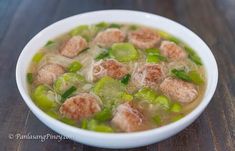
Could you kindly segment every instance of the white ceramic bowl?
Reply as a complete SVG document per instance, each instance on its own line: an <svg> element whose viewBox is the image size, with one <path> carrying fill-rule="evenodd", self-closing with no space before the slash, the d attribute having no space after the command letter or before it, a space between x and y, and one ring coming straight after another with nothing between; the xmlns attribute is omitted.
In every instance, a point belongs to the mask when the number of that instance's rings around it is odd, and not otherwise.
<svg viewBox="0 0 235 151"><path fill-rule="evenodd" d="M142 12L123 10L107 10L103 11L96 11L77 15L64 19L53 24L44 29L31 39L25 47L19 57L16 68L16 79L19 90L24 100L33 113L45 124L52 129L60 134L66 136L75 141L94 146L108 148L128 148L142 146L161 141L181 131L193 122L204 110L210 101L216 88L218 77L218 71L216 62L214 57L207 45L195 34L185 27L169 19L156 15ZM141 132L127 133L117 133L111 134L94 132L85 130L70 126L52 118L46 114L36 106L30 97L27 88L26 76L27 70L33 55L49 40L54 38L64 33L81 24L94 24L102 21L111 22L132 23L144 25L166 31L180 39L191 46L199 55L203 61L205 67L208 80L207 82L206 91L202 101L192 112L180 120L162 127Z"/></svg>

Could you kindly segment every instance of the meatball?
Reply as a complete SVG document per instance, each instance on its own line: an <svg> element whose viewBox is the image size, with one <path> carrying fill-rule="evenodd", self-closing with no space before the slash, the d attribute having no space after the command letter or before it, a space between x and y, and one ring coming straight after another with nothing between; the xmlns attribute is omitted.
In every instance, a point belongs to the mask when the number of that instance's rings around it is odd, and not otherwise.
<svg viewBox="0 0 235 151"><path fill-rule="evenodd" d="M81 93L77 95L67 99L61 106L59 110L60 113L64 116L71 119L78 120L82 119L83 118L87 118L93 116L95 113L100 111L101 109L101 108L96 97L91 94L87 93Z"/></svg>
<svg viewBox="0 0 235 151"><path fill-rule="evenodd" d="M160 85L160 89L164 94L168 96L173 100L183 103L187 103L191 102L197 97L198 93L194 84L178 79L171 77L167 77Z"/></svg>
<svg viewBox="0 0 235 151"><path fill-rule="evenodd" d="M129 33L128 37L129 41L130 42L137 47L141 49L146 49L154 47L160 40L160 35L156 32L153 30L146 28L141 28L137 30L130 33Z"/></svg>
<svg viewBox="0 0 235 151"><path fill-rule="evenodd" d="M144 117L142 113L129 102L127 103L125 103L118 106L115 113L113 118L111 122L114 126L120 129L121 131L128 132L138 131L138 130L142 129L144 121Z"/></svg>
<svg viewBox="0 0 235 151"><path fill-rule="evenodd" d="M162 55L167 57L172 60L176 60L183 59L187 57L187 55L185 51L186 50L182 50L184 49L182 48L174 43L175 42L166 41L162 41L160 48L161 52Z"/></svg>
<svg viewBox="0 0 235 151"><path fill-rule="evenodd" d="M140 66L136 69L136 70L133 75L133 80L132 78L133 83L135 83L137 87L145 86L149 87L153 89L158 89L158 87L162 80L165 78L166 74L165 66L162 64L145 64Z"/></svg>
<svg viewBox="0 0 235 151"><path fill-rule="evenodd" d="M93 73L94 79L98 79L104 76L109 76L116 79L120 79L125 76L128 72L128 70L126 66L115 60L111 59L107 60L102 60L94 64L93 71Z"/></svg>
<svg viewBox="0 0 235 151"><path fill-rule="evenodd" d="M75 36L71 38L65 43L60 52L61 54L62 55L69 58L72 58L76 56L83 50L88 47L87 41L83 38L80 36Z"/></svg>
<svg viewBox="0 0 235 151"><path fill-rule="evenodd" d="M64 68L60 65L56 64L47 64L43 66L38 70L36 78L37 79L37 83L42 84L49 84L49 85L53 83L57 78L57 77L61 75L65 72Z"/></svg>
<svg viewBox="0 0 235 151"><path fill-rule="evenodd" d="M114 28L110 28L98 33L94 40L96 44L102 47L109 47L113 45L111 44L122 42L125 40L125 33L119 29Z"/></svg>

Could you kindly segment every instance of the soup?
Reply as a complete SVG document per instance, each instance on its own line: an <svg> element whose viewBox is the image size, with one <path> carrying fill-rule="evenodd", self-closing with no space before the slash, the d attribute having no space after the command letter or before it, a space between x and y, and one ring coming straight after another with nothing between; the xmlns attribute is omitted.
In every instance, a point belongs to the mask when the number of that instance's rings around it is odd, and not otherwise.
<svg viewBox="0 0 235 151"><path fill-rule="evenodd" d="M28 70L27 78L29 89L32 99L39 108L52 117L70 125L84 129L101 132L107 132L111 133L140 131L160 127L179 120L193 110L200 102L204 94L206 82L206 77L202 61L192 48L175 37L163 31L139 25L110 23L101 22L93 25L81 25L62 35L54 39L47 42L34 56Z"/></svg>

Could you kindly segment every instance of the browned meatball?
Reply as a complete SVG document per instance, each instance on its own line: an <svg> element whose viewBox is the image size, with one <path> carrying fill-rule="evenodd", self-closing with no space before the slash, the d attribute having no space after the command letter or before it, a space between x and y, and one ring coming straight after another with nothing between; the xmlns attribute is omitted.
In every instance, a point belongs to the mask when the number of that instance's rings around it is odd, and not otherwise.
<svg viewBox="0 0 235 151"><path fill-rule="evenodd" d="M138 67L134 73L133 76L133 81L138 87L142 86L146 86L154 89L158 89L158 87L161 82L165 77L166 75L165 66L162 64L145 64L143 65Z"/></svg>
<svg viewBox="0 0 235 151"><path fill-rule="evenodd" d="M91 94L87 93L81 93L66 100L61 106L59 110L62 115L68 118L76 120L79 120L83 118L87 118L90 117L101 110L100 106L96 97Z"/></svg>
<svg viewBox="0 0 235 151"><path fill-rule="evenodd" d="M43 66L38 70L36 80L37 78L37 83L40 84L49 84L49 85L53 83L57 78L58 76L62 75L65 71L63 67L57 64L51 64L53 63L49 64Z"/></svg>
<svg viewBox="0 0 235 151"><path fill-rule="evenodd" d="M137 131L143 128L144 118L143 114L137 109L129 102L127 103L125 103L118 106L115 113L113 118L112 121L111 121L114 126L118 128L122 131L126 132L130 132Z"/></svg>
<svg viewBox="0 0 235 151"><path fill-rule="evenodd" d="M159 37L158 33L153 30L146 28L141 28L137 30L130 33L129 33L128 37L129 41L130 42L137 47L141 49L146 49L154 47L160 40L160 35Z"/></svg>
<svg viewBox="0 0 235 151"><path fill-rule="evenodd" d="M164 94L168 96L173 100L183 103L187 103L191 102L197 97L198 93L194 84L178 79L171 77L167 77L160 85L160 89Z"/></svg>
<svg viewBox="0 0 235 151"><path fill-rule="evenodd" d="M83 50L88 47L87 41L85 39L80 36L75 36L71 38L65 43L65 44L62 48L60 52L61 54L62 55L69 58L72 58L76 56Z"/></svg>
<svg viewBox="0 0 235 151"><path fill-rule="evenodd" d="M161 52L162 55L168 57L169 59L176 60L183 59L187 57L187 55L185 51L186 50L182 50L184 49L182 48L174 43L175 42L166 41L162 41L160 48Z"/></svg>
<svg viewBox="0 0 235 151"><path fill-rule="evenodd" d="M98 33L94 40L99 46L104 47L109 47L113 45L111 44L122 42L125 40L125 33L119 29L114 28L110 28Z"/></svg>
<svg viewBox="0 0 235 151"><path fill-rule="evenodd" d="M128 70L126 66L115 60L111 59L108 60L100 61L94 64L93 71L93 75L95 80L100 78L104 76L109 76L116 79L119 79L125 76L128 72Z"/></svg>

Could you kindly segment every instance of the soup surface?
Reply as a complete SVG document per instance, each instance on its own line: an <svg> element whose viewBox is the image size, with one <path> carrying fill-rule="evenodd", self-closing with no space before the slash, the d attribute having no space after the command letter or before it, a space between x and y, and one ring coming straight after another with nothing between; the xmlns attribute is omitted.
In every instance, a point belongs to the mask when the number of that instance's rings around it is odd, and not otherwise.
<svg viewBox="0 0 235 151"><path fill-rule="evenodd" d="M206 78L204 68L200 58L189 46L178 39L165 32L155 29L139 25L112 23L103 22L93 25L81 25L58 37L47 42L34 56L28 70L27 79L31 96L36 105L50 116L67 124L89 130L101 132L127 132L140 131L159 127L178 120L185 116L195 108L200 102L204 93L206 82Z"/></svg>

